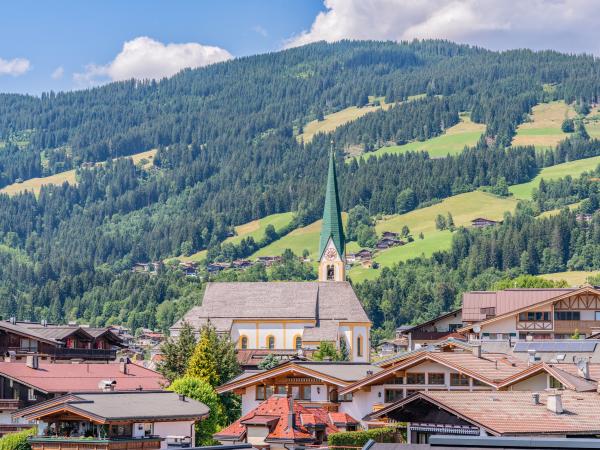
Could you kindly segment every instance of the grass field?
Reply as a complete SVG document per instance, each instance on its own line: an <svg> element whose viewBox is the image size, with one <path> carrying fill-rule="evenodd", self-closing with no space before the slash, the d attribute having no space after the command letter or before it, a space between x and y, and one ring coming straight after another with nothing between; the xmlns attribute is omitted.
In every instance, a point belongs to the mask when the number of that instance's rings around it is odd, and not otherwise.
<svg viewBox="0 0 600 450"><path fill-rule="evenodd" d="M322 220L319 220L309 225L294 230L282 238L259 250L251 256L251 259L261 256L272 256L281 255L285 249L290 249L297 255L302 255L303 250L306 249L310 252L310 258L314 260L318 257L318 248ZM343 212L342 217L345 226L347 219L347 214Z"/></svg>
<svg viewBox="0 0 600 450"><path fill-rule="evenodd" d="M429 256L436 251L448 249L451 244L451 233L447 231L440 231L435 228L435 217L439 214L446 216L449 211L452 215L456 226L469 226L472 219L482 217L499 220L503 218L504 212L514 210L517 200L511 197L503 198L479 191L475 191L450 197L433 206L412 211L406 214L389 216L377 222L376 227L377 233L380 234L384 231L391 231L400 232L404 224L408 226L413 236L415 241L404 246L396 247L380 252L373 260L380 264L380 269L367 269L357 266L353 267L349 272L349 277L356 282L360 282L366 279L373 279L378 276L382 267L390 266L397 262L402 261L422 255ZM419 233L424 233L424 239L419 239Z"/></svg>
<svg viewBox="0 0 600 450"><path fill-rule="evenodd" d="M573 118L576 114L572 106L567 104L563 101L554 101L556 102L545 103L537 105L532 108L531 121L520 125L517 129L516 135L513 140L512 145L533 145L539 148L553 147L569 135L562 132L561 127L563 120L567 117Z"/></svg>
<svg viewBox="0 0 600 450"><path fill-rule="evenodd" d="M338 127L359 118L368 113L382 109L388 109L393 105L385 103L383 97L375 97L381 102L381 106L367 106L359 108L355 106L346 108L331 114L325 115L323 121L314 120L306 124L303 128L303 132L297 136L298 141L302 140L306 143L309 143L317 133L321 132L325 133L333 131Z"/></svg>
<svg viewBox="0 0 600 450"><path fill-rule="evenodd" d="M5 187L0 189L0 193L12 195L27 191L31 191L37 196L40 191L42 186L52 184L57 185L61 185L66 182L70 184L76 184L76 170L71 170L45 177L32 178L21 183L14 183ZM146 164L144 164L144 168L152 165L152 160L156 152L156 149L147 151L129 156L136 164L143 160L147 160Z"/></svg>
<svg viewBox="0 0 600 450"><path fill-rule="evenodd" d="M529 182L516 185L509 187L509 191L518 199L530 199L533 188L538 186L541 179L550 180L561 178L569 175L573 177L578 177L581 173L595 169L598 164L600 164L600 156L568 162L545 168L532 180Z"/></svg>
<svg viewBox="0 0 600 450"><path fill-rule="evenodd" d="M598 106L591 110L589 114L585 117L584 122L587 131L590 137L596 138L600 138L600 107Z"/></svg>
<svg viewBox="0 0 600 450"><path fill-rule="evenodd" d="M546 274L539 275L541 278L558 281L563 280L567 282L569 286L576 287L580 286L586 283L586 279L590 276L600 273L596 271L567 271L565 272L561 272Z"/></svg>
<svg viewBox="0 0 600 450"><path fill-rule="evenodd" d="M379 156L385 154L395 154L404 153L410 151L427 151L431 157L443 157L449 154L456 154L461 152L465 146L471 146L475 145L481 136L485 129L485 125L473 123L470 119L469 114L461 114L461 120L458 124L448 128L444 134L427 140L422 142L417 141L408 143L409 144L382 147L374 152L368 154L368 156L374 155Z"/></svg>
<svg viewBox="0 0 600 450"><path fill-rule="evenodd" d="M268 225L273 225L276 231L280 231L292 221L294 215L291 211L285 213L275 214L256 220L235 227L236 235L226 239L224 243L238 244L243 238L252 237L257 241L263 238ZM181 256L177 258L181 261L200 261L206 258L207 250L203 250L188 256Z"/></svg>

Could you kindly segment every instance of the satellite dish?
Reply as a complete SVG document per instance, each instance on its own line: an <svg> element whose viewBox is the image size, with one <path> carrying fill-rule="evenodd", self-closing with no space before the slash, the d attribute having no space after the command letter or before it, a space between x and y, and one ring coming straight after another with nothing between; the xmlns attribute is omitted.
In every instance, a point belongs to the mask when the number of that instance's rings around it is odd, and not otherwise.
<svg viewBox="0 0 600 450"><path fill-rule="evenodd" d="M481 331L481 327L479 325L475 325L474 327L473 325L473 330L475 333L479 333Z"/></svg>
<svg viewBox="0 0 600 450"><path fill-rule="evenodd" d="M565 360L566 356L566 354L558 354L555 359L559 362L561 362Z"/></svg>

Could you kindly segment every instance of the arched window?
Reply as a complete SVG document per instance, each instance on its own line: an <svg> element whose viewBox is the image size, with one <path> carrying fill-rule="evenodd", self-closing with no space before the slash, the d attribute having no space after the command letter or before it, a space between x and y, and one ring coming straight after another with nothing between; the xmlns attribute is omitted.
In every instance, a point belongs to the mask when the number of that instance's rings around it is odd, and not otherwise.
<svg viewBox="0 0 600 450"><path fill-rule="evenodd" d="M298 335L294 337L294 347L297 351L298 350L302 348L302 340L301 336Z"/></svg>
<svg viewBox="0 0 600 450"><path fill-rule="evenodd" d="M271 335L269 336L268 336L266 341L267 343L267 348L270 349L275 349L275 337Z"/></svg>
<svg viewBox="0 0 600 450"><path fill-rule="evenodd" d="M248 337L246 336L241 336L240 341L240 348L243 349L247 349L248 347Z"/></svg>
<svg viewBox="0 0 600 450"><path fill-rule="evenodd" d="M356 353L358 357L362 357L363 355L363 340L362 336L358 336L356 340L356 347L357 345Z"/></svg>
<svg viewBox="0 0 600 450"><path fill-rule="evenodd" d="M334 281L335 279L335 267L332 265L328 265L327 268L327 280L330 281Z"/></svg>

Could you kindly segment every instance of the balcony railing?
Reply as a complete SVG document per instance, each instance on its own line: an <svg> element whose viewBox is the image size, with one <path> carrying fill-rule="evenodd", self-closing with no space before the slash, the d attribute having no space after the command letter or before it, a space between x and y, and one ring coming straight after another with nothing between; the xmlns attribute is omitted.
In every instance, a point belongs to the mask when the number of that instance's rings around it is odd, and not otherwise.
<svg viewBox="0 0 600 450"><path fill-rule="evenodd" d="M28 439L31 446L32 450L43 450L51 448L54 450L144 450L155 450L161 448L161 438L156 436L140 438L98 438L94 437L86 438L59 437L47 436L35 436Z"/></svg>
<svg viewBox="0 0 600 450"><path fill-rule="evenodd" d="M22 355L32 353L43 354L55 357L61 359L80 358L85 359L108 360L114 360L116 357L116 350L112 349L99 349L77 348L71 348L59 347L53 348L23 347L6 347L0 348L1 353L14 352L18 355Z"/></svg>
<svg viewBox="0 0 600 450"><path fill-rule="evenodd" d="M0 399L0 410L5 411L12 410L16 410L22 407L23 405L22 401L18 399Z"/></svg>

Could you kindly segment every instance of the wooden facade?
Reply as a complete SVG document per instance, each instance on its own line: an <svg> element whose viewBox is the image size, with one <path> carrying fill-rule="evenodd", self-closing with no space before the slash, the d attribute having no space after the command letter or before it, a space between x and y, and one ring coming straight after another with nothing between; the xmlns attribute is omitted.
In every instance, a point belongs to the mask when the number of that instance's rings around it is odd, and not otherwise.
<svg viewBox="0 0 600 450"><path fill-rule="evenodd" d="M161 439L157 437L149 438L123 439L87 439L40 437L36 437L29 440L32 450L153 450L161 448Z"/></svg>

